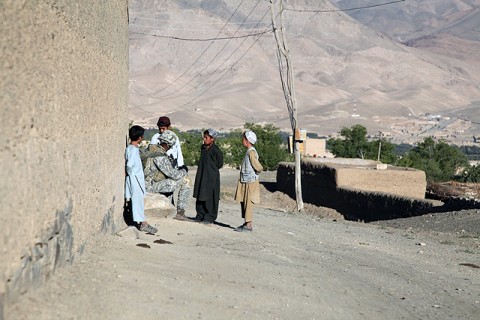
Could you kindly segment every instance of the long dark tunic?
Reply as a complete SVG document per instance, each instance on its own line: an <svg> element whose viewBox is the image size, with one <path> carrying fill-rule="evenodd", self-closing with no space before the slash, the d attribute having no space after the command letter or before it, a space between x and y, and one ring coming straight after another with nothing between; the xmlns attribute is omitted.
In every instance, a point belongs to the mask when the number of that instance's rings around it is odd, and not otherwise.
<svg viewBox="0 0 480 320"><path fill-rule="evenodd" d="M212 144L208 150L203 144L201 150L201 154L195 179L193 197L197 199L197 201L205 201L213 199L219 200L220 190L220 174L219 169L223 167L223 154L216 144Z"/></svg>

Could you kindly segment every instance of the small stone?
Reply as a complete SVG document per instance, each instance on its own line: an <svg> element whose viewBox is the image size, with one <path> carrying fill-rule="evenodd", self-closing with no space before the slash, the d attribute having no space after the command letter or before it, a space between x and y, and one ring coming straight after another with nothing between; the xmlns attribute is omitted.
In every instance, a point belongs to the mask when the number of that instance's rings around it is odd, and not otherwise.
<svg viewBox="0 0 480 320"><path fill-rule="evenodd" d="M133 226L130 226L116 233L117 237L118 236L130 239L139 239L139 232L137 228Z"/></svg>

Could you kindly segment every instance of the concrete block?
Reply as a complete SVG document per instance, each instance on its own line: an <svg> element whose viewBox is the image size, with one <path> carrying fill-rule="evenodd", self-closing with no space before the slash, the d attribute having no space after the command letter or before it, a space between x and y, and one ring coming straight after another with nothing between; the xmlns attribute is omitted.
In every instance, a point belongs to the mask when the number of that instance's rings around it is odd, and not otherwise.
<svg viewBox="0 0 480 320"><path fill-rule="evenodd" d="M155 194L147 193L145 199L145 214L147 221L152 219L159 218L164 218L171 217L176 211L176 209L169 198L162 194Z"/></svg>
<svg viewBox="0 0 480 320"><path fill-rule="evenodd" d="M130 226L116 233L116 235L122 237L130 239L139 239L139 232L137 228L133 226Z"/></svg>
<svg viewBox="0 0 480 320"><path fill-rule="evenodd" d="M388 166L387 164L379 163L376 165L376 169L379 170L387 170Z"/></svg>
<svg viewBox="0 0 480 320"><path fill-rule="evenodd" d="M172 204L170 199L165 196L165 195L161 194L157 194L147 193L145 196L144 202L144 206L145 210L154 209L170 209L175 208Z"/></svg>

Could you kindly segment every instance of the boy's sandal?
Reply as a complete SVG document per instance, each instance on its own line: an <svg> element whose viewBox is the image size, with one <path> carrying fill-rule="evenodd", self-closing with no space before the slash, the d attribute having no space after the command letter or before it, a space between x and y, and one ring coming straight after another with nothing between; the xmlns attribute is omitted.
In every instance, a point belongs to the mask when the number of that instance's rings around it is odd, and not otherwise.
<svg viewBox="0 0 480 320"><path fill-rule="evenodd" d="M143 225L140 227L140 231L146 232L149 233L153 233L153 234L157 232L158 230L154 227L148 224L147 225Z"/></svg>
<svg viewBox="0 0 480 320"><path fill-rule="evenodd" d="M234 231L241 232L252 232L253 230L253 228L249 228L244 225L240 226L234 229Z"/></svg>

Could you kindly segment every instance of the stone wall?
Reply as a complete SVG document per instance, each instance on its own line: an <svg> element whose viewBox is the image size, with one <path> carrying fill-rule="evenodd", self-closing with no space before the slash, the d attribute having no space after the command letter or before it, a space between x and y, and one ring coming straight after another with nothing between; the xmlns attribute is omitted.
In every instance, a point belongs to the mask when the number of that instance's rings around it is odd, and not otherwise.
<svg viewBox="0 0 480 320"><path fill-rule="evenodd" d="M426 177L424 172L419 170L387 166L387 170L376 170L378 162L374 161L355 159L303 159L301 163L302 171L302 194L304 202L335 209L349 220L360 220L367 221L389 219L418 215L430 211L434 203L424 199L426 188ZM294 163L280 163L277 173L277 189L294 197L295 193L294 176Z"/></svg>
<svg viewBox="0 0 480 320"><path fill-rule="evenodd" d="M309 138L303 141L304 147L304 154L308 156L315 157L320 157L318 158L324 157L327 155L326 146L326 140L325 138L319 139Z"/></svg>
<svg viewBox="0 0 480 320"><path fill-rule="evenodd" d="M103 232L112 232L123 225L122 207L123 199L124 163L123 159L128 123L126 112L128 90L128 2L124 0L97 1L93 0L72 1L68 0L1 0L0 5L0 120L0 161L2 165L2 177L0 181L0 318L3 318L3 307L14 301L18 295L42 283L59 267L70 262L81 253L88 239Z"/></svg>

